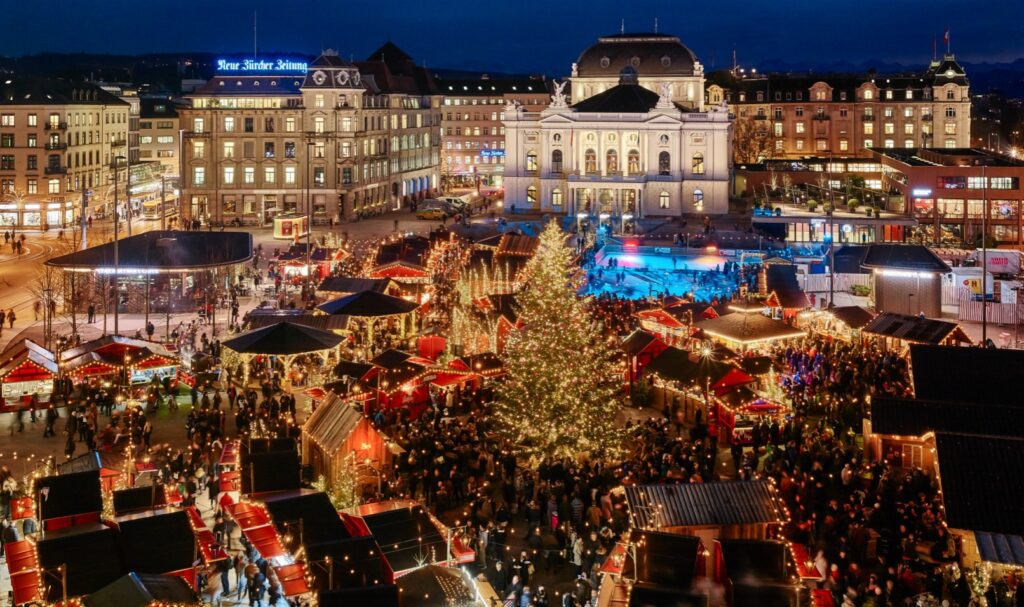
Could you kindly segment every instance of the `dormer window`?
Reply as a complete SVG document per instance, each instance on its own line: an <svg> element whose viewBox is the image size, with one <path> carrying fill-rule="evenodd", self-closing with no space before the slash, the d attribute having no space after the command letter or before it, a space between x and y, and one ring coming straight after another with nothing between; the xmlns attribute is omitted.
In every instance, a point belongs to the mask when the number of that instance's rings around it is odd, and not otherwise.
<svg viewBox="0 0 1024 607"><path fill-rule="evenodd" d="M610 59L607 57L602 57L600 61L600 66L603 68L608 68L610 65Z"/></svg>
<svg viewBox="0 0 1024 607"><path fill-rule="evenodd" d="M640 58L636 56L633 56L630 60L630 64L634 67L639 67L640 63Z"/></svg>
<svg viewBox="0 0 1024 607"><path fill-rule="evenodd" d="M661 57L661 65L666 68L670 67L671 63L671 58L668 56L665 56Z"/></svg>

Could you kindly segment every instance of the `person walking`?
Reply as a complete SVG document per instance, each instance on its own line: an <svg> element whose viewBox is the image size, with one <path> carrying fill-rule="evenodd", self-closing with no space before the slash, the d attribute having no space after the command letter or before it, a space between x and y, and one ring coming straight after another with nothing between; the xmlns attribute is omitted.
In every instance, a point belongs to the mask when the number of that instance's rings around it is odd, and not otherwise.
<svg viewBox="0 0 1024 607"><path fill-rule="evenodd" d="M87 310L87 324L91 324L95 322L95 304L89 303Z"/></svg>
<svg viewBox="0 0 1024 607"><path fill-rule="evenodd" d="M51 403L47 409L45 421L46 421L43 437L47 438L55 435L54 425L59 416L58 412L54 404Z"/></svg>
<svg viewBox="0 0 1024 607"><path fill-rule="evenodd" d="M16 315L13 307L8 310L7 318L10 328L13 328L16 319Z"/></svg>

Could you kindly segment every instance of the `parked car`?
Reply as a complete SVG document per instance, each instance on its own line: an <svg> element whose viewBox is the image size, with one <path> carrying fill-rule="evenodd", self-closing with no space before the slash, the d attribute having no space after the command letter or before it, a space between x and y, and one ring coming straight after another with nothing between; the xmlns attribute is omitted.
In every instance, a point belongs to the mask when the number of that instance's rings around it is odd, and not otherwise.
<svg viewBox="0 0 1024 607"><path fill-rule="evenodd" d="M437 206L420 207L416 212L416 218L424 220L439 220L447 218L449 214L444 208Z"/></svg>

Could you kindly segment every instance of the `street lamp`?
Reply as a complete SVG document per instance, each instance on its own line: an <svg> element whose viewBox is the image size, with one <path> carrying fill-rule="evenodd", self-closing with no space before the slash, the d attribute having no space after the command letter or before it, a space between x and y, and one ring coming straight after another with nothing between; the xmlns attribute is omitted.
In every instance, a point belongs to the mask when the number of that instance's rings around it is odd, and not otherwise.
<svg viewBox="0 0 1024 607"><path fill-rule="evenodd" d="M118 177L119 161L123 160L127 160L125 156L121 155L114 156L114 289L115 293L114 310L114 334L119 335L119 301L120 297L119 290L119 223L120 219L119 206ZM128 194L129 204L130 208L130 194Z"/></svg>

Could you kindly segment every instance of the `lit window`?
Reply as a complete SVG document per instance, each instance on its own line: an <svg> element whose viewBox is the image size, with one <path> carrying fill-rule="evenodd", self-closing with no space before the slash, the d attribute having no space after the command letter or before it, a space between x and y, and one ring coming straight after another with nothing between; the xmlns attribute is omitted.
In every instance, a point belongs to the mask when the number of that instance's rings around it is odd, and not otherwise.
<svg viewBox="0 0 1024 607"><path fill-rule="evenodd" d="M531 151L526 154L526 171L537 171L537 157L536 152Z"/></svg>
<svg viewBox="0 0 1024 607"><path fill-rule="evenodd" d="M537 190L535 186L531 186L527 188L526 195L526 200L529 205L533 205L536 203L537 195Z"/></svg>
<svg viewBox="0 0 1024 607"><path fill-rule="evenodd" d="M697 210L701 210L703 205L704 196L702 190L698 188L694 190L693 197L693 201L695 206Z"/></svg>
<svg viewBox="0 0 1024 607"><path fill-rule="evenodd" d="M48 194L60 194L60 179L49 179L48 182ZM201 185L201 181L195 183Z"/></svg>
<svg viewBox="0 0 1024 607"><path fill-rule="evenodd" d="M224 128L225 132L233 132L235 129L235 121L234 117L229 116L224 118Z"/></svg>
<svg viewBox="0 0 1024 607"><path fill-rule="evenodd" d="M692 173L696 175L701 175L705 173L704 156L700 153L695 153L692 157Z"/></svg>
<svg viewBox="0 0 1024 607"><path fill-rule="evenodd" d="M224 184L234 184L234 179L235 171L234 167L228 166L223 168L223 180Z"/></svg>
<svg viewBox="0 0 1024 607"><path fill-rule="evenodd" d="M287 184L292 184L296 183L296 167L292 166L285 166L284 169L284 182Z"/></svg>
<svg viewBox="0 0 1024 607"><path fill-rule="evenodd" d="M557 188L552 191L551 205L558 207L563 204L563 192Z"/></svg>
<svg viewBox="0 0 1024 607"><path fill-rule="evenodd" d="M255 167L245 167L243 172L244 178L244 183L249 184L255 183Z"/></svg>
<svg viewBox="0 0 1024 607"><path fill-rule="evenodd" d="M267 167L264 167L264 179L265 183L272 184L276 183L276 178L275 167L271 166Z"/></svg>
<svg viewBox="0 0 1024 607"><path fill-rule="evenodd" d="M803 122L796 122L795 125L795 131L798 135L799 134L805 133L805 123Z"/></svg>
<svg viewBox="0 0 1024 607"><path fill-rule="evenodd" d="M205 185L205 167L193 167L193 185Z"/></svg>
<svg viewBox="0 0 1024 607"><path fill-rule="evenodd" d="M192 143L193 159L201 159L205 157L205 141L193 141Z"/></svg>
<svg viewBox="0 0 1024 607"><path fill-rule="evenodd" d="M666 209L670 208L670 202L671 198L669 193L663 190L659 195L659 208Z"/></svg>
<svg viewBox="0 0 1024 607"><path fill-rule="evenodd" d="M224 158L232 158L236 155L234 154L235 148L234 142L229 141L224 142L223 146Z"/></svg>

